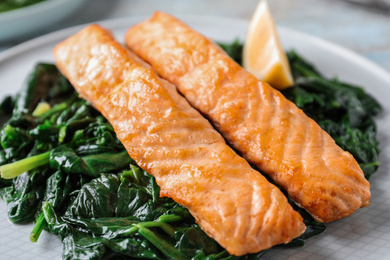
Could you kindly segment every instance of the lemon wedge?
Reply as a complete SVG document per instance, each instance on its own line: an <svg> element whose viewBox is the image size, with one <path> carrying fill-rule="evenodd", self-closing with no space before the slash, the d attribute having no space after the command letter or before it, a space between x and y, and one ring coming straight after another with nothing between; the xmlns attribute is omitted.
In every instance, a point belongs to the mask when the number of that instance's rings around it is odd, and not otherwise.
<svg viewBox="0 0 390 260"><path fill-rule="evenodd" d="M260 0L253 16L250 22L243 50L243 64L244 68L253 74L259 79L268 83L273 87L277 89L283 89L293 85L293 79L286 55L282 48L274 21L269 9L268 4L266 0Z"/></svg>

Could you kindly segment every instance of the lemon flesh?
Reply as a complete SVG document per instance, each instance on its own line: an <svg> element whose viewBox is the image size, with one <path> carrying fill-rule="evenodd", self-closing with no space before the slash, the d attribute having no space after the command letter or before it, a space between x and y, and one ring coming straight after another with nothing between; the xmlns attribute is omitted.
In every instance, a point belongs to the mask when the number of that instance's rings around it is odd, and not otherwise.
<svg viewBox="0 0 390 260"><path fill-rule="evenodd" d="M281 45L273 18L271 14L266 0L260 0L249 25L248 31L244 45L243 54L243 64L244 68L253 74L259 79L268 83L273 87L277 89L283 89L293 85L293 79L286 55Z"/></svg>

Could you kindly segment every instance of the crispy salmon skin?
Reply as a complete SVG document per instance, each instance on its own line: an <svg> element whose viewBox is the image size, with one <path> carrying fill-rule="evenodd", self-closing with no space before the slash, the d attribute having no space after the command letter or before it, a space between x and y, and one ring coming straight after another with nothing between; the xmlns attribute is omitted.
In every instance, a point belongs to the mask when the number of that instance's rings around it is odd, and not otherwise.
<svg viewBox="0 0 390 260"><path fill-rule="evenodd" d="M155 74L152 69L140 65L134 55L128 52L112 38L111 34L97 25L91 25L58 45L54 51L56 64L81 95L92 102L113 126L117 135L131 156L139 166L155 177L158 184L161 188L161 196L168 196L189 209L202 229L230 253L238 256L263 250L280 243L287 243L302 233L305 229L302 218L291 206L281 191L250 166L243 158L239 156L227 145L222 137L200 113L190 106L186 100L177 92L175 87Z"/></svg>
<svg viewBox="0 0 390 260"><path fill-rule="evenodd" d="M251 163L267 174L285 189L296 203L306 209L317 221L328 222L348 216L361 207L369 204L370 186L358 164L351 154L342 150L326 132L279 92L240 67L211 41L172 16L161 12L156 12L150 19L131 28L126 32L125 41L128 47L153 66L161 76L176 85L179 91L189 102L194 107L209 119L231 145Z"/></svg>

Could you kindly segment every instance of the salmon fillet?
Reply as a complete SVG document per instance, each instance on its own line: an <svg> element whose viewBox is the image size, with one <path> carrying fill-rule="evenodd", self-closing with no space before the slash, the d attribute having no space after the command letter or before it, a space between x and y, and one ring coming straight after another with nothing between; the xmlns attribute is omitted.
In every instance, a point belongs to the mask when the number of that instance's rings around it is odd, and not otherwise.
<svg viewBox="0 0 390 260"><path fill-rule="evenodd" d="M161 76L176 85L179 91L189 102L194 107L207 117L234 148L251 163L267 174L276 182L283 187L297 204L307 210L317 221L330 222L349 215L359 208L369 204L370 186L358 164L351 154L342 150L328 134L283 95L242 68L230 58L214 43L175 18L161 12L156 12L150 19L131 28L126 33L125 40L128 47L153 66Z"/></svg>
<svg viewBox="0 0 390 260"><path fill-rule="evenodd" d="M80 95L92 102L113 126L117 135L131 156L139 166L155 177L157 183L161 188L161 196L166 196L187 207L202 229L230 253L238 256L263 250L280 243L287 243L302 233L305 229L302 218L291 206L282 192L251 167L244 159L236 154L225 142L223 138L201 114L196 110L179 94L174 86L157 76L152 69L138 63L142 62L113 39L110 33L96 25L91 25L56 46L54 53L56 63L62 73L68 78Z"/></svg>

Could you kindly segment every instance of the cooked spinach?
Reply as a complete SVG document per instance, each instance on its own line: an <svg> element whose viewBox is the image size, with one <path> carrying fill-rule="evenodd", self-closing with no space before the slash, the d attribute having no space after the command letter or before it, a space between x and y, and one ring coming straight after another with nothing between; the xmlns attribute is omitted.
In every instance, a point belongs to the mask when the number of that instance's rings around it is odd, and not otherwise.
<svg viewBox="0 0 390 260"><path fill-rule="evenodd" d="M159 197L160 190L154 178L136 165L117 138L111 125L87 102L78 98L69 82L60 74L55 66L50 64L38 64L27 79L22 89L15 98L7 97L0 106L0 113L12 116L0 131L0 169L4 178L0 178L0 196L7 201L9 218L15 223L36 222L29 238L36 242L44 229L59 236L63 243L63 259L120 259L135 258L168 259L258 259L266 252L238 257L231 256L201 230L187 209L168 198ZM360 88L332 79L326 79L312 66L291 50L288 54L296 85L282 93L294 102L331 134L339 145L353 154L363 168L368 179L377 168L378 144L373 116L381 111L380 105ZM305 240L324 231L325 225L317 222L305 211L297 207L291 202L304 218L307 229L305 233L283 247L303 246ZM237 41L221 46L240 63L242 45Z"/></svg>

